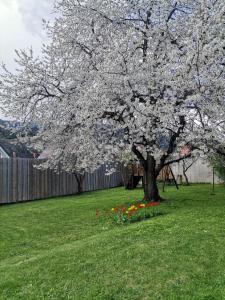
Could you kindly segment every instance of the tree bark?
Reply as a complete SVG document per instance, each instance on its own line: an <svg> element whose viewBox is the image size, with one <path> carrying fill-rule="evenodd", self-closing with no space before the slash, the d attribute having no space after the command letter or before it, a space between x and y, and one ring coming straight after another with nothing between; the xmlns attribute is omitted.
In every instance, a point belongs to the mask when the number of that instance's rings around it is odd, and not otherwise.
<svg viewBox="0 0 225 300"><path fill-rule="evenodd" d="M162 198L160 198L158 189L157 184L157 180L156 163L154 157L148 154L147 157L147 159L144 168L144 200L149 201L158 201Z"/></svg>
<svg viewBox="0 0 225 300"><path fill-rule="evenodd" d="M185 161L183 161L183 175L185 179L186 185L189 186L189 181L186 173L189 168L190 167L186 167ZM193 163L190 165L191 166Z"/></svg>
<svg viewBox="0 0 225 300"><path fill-rule="evenodd" d="M186 186L189 186L189 182L188 178L186 174L186 172L187 171L183 170L183 174L185 179L185 182Z"/></svg>
<svg viewBox="0 0 225 300"><path fill-rule="evenodd" d="M74 174L77 182L78 190L77 194L82 194L83 192L83 184L84 176L83 174L75 173Z"/></svg>

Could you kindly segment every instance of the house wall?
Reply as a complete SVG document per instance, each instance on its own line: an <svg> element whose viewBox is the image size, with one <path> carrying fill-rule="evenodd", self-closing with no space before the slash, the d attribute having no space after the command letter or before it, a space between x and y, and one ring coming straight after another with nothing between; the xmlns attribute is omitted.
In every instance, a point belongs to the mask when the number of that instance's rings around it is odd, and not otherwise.
<svg viewBox="0 0 225 300"><path fill-rule="evenodd" d="M8 154L4 151L2 147L0 147L0 158L9 158Z"/></svg>
<svg viewBox="0 0 225 300"><path fill-rule="evenodd" d="M190 183L213 183L213 168L209 165L207 161L202 159L198 159L190 168L186 173L188 177ZM183 171L182 162L173 165L172 168L173 171L176 179L178 178L178 175L182 175L183 182L185 182L185 179L183 175ZM221 181L215 173L215 183L221 183Z"/></svg>

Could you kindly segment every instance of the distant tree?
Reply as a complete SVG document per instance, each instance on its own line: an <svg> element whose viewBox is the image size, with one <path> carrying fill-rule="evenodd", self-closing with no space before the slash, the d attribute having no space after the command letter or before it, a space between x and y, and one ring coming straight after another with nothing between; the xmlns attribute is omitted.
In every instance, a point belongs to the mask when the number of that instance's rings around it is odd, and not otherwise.
<svg viewBox="0 0 225 300"><path fill-rule="evenodd" d="M220 179L225 183L225 157L222 155L217 154L213 155L210 159L210 162L213 167L215 172Z"/></svg>
<svg viewBox="0 0 225 300"><path fill-rule="evenodd" d="M185 183L188 187L190 185L188 177L187 172L197 161L200 158L193 157L191 157L182 161L182 165L183 175L185 179Z"/></svg>
<svg viewBox="0 0 225 300"><path fill-rule="evenodd" d="M112 161L121 157L120 153L126 149L131 150L143 166L145 173L144 199L151 201L160 199L156 179L160 171L164 166L181 161L191 156L192 151L209 151L222 152L224 141L225 107L224 103L225 31L225 8L223 0L157 0L62 0L56 2L55 8L58 15L53 25L46 23L50 44L43 46L42 57L36 58L32 51L17 51L18 70L14 75L5 68L0 89L0 94L8 112L26 123L32 121L39 125L40 131L32 141L37 147L50 148L53 153L50 164L62 162L66 168L71 169L71 157L75 157L74 169L94 169L104 162ZM181 147L191 143L192 147L190 154L181 155ZM160 139L167 140L166 147L162 148Z"/></svg>

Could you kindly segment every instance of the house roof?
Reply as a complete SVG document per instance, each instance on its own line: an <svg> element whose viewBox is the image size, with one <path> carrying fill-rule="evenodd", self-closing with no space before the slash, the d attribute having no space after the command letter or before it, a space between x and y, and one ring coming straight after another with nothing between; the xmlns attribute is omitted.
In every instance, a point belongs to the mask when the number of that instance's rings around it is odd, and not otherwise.
<svg viewBox="0 0 225 300"><path fill-rule="evenodd" d="M6 152L9 157L14 157L14 152L16 156L16 157L23 158L33 158L33 154L32 151L27 148L24 144L18 143L13 143L10 139L10 142L6 140L0 139L0 147Z"/></svg>

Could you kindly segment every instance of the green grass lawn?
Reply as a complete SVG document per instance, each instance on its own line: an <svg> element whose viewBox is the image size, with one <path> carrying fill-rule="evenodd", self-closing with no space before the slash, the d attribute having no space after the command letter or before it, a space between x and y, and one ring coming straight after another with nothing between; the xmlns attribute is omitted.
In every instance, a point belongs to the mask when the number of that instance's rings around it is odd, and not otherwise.
<svg viewBox="0 0 225 300"><path fill-rule="evenodd" d="M137 223L125 225L117 225L105 220L99 221L95 215L96 209L109 209L118 204L128 203L142 196L142 190L127 191L122 188L86 193L80 196L66 197L0 207L0 299L8 300L19 299L23 300L36 299L54 300L69 299L114 300L169 299L173 300L178 299L225 299L225 188L221 186L216 186L216 195L211 195L211 185L194 185L190 187L183 187L177 192L174 187L168 187L163 196L167 201L160 205L160 210L163 215Z"/></svg>

